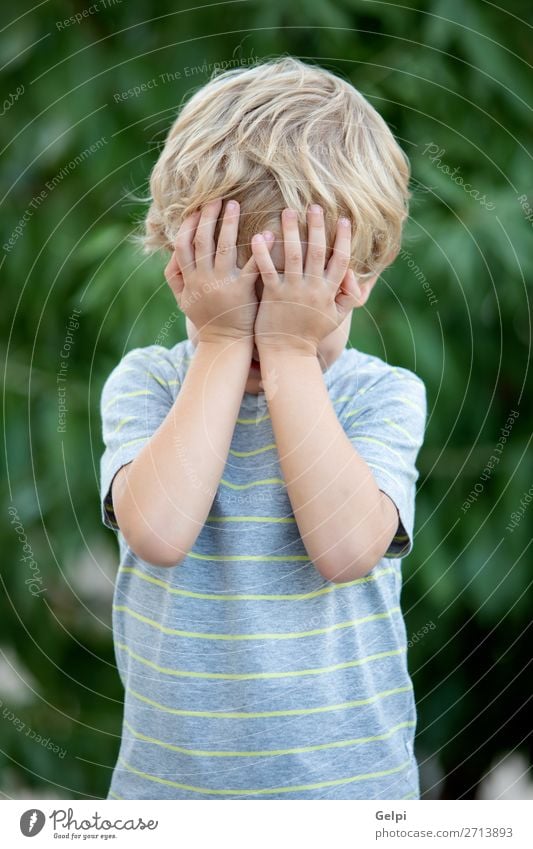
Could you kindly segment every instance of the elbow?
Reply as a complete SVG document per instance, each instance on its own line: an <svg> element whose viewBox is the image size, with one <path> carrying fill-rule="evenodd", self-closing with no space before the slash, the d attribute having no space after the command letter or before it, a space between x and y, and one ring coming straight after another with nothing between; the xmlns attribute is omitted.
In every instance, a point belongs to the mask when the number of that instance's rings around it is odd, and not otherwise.
<svg viewBox="0 0 533 849"><path fill-rule="evenodd" d="M316 557L313 562L318 570L326 580L337 584L349 582L367 576L379 562L383 555L378 549L372 546L365 549L359 547L335 548L324 555Z"/></svg>
<svg viewBox="0 0 533 849"><path fill-rule="evenodd" d="M153 566L165 568L170 568L180 565L187 553L182 547L174 546L151 536L147 538L142 538L130 539L124 534L126 541L132 550L139 558Z"/></svg>
<svg viewBox="0 0 533 849"><path fill-rule="evenodd" d="M142 560L154 566L168 568L180 565L190 548L181 544L177 541L170 541L164 535L162 530L152 526L150 522L146 523L137 516L135 521L128 521L125 516L121 522L118 509L116 512L118 523L125 541L134 554Z"/></svg>
<svg viewBox="0 0 533 849"><path fill-rule="evenodd" d="M163 517L160 511L147 510L144 504L136 499L130 488L126 487L114 493L114 509L118 525L125 541L134 554L142 560L153 566L167 568L179 566L196 540L178 539L169 539L168 528L171 523Z"/></svg>
<svg viewBox="0 0 533 849"><path fill-rule="evenodd" d="M168 569L173 566L179 566L185 557L187 553L181 546L174 545L159 538L154 534L147 535L136 533L130 533L123 531L122 534L128 545L136 556L153 566L160 566Z"/></svg>

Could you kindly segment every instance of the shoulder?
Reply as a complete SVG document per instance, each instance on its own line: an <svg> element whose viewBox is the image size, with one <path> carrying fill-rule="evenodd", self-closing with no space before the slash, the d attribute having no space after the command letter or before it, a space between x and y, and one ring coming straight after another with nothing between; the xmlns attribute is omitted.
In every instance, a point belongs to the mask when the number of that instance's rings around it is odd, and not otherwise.
<svg viewBox="0 0 533 849"><path fill-rule="evenodd" d="M183 340L171 348L167 348L158 344L134 348L128 351L117 364L116 367L118 369L124 366L147 365L151 365L161 368L175 368L190 355L189 344L189 340Z"/></svg>
<svg viewBox="0 0 533 849"><path fill-rule="evenodd" d="M174 397L184 378L193 351L190 341L186 339L169 348L157 344L134 348L128 351L115 366L108 375L104 383L102 394L107 394L112 388L151 384L165 388Z"/></svg>
<svg viewBox="0 0 533 849"><path fill-rule="evenodd" d="M346 396L363 395L372 390L372 396L377 400L384 396L402 396L414 399L425 409L426 405L426 390L424 382L415 372L403 367L389 364L379 357L368 354L351 347L344 350L338 359L331 367L331 374L328 379L328 387L332 400Z"/></svg>

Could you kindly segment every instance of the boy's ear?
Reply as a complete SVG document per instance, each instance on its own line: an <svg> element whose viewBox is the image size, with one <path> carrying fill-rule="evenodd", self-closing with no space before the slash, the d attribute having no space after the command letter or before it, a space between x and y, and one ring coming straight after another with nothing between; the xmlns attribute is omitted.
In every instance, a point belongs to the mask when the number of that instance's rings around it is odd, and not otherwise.
<svg viewBox="0 0 533 849"><path fill-rule="evenodd" d="M365 305L376 282L379 277L379 273L371 277L363 279L355 278L355 296L356 300L355 309Z"/></svg>
<svg viewBox="0 0 533 849"><path fill-rule="evenodd" d="M399 248L397 249L392 249L384 258L380 267L380 272L371 277L362 280L356 277L355 289L359 293L356 295L357 301L355 308L361 307L366 303L375 284L386 267L392 264L399 252Z"/></svg>

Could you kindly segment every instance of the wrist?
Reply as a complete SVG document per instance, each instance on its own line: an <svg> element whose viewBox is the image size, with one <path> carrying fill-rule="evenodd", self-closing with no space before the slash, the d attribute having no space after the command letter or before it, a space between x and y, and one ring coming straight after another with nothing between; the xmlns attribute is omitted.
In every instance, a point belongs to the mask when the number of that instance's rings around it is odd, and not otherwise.
<svg viewBox="0 0 533 849"><path fill-rule="evenodd" d="M313 358L315 360L318 356L318 349L317 345L309 340L299 339L296 341L278 340L262 340L256 337L256 344L261 360L268 358L295 357Z"/></svg>
<svg viewBox="0 0 533 849"><path fill-rule="evenodd" d="M210 360L215 360L221 357L228 359L235 364L242 361L248 371L253 352L253 340L244 339L218 338L211 338L199 339L196 346L195 354Z"/></svg>
<svg viewBox="0 0 533 849"><path fill-rule="evenodd" d="M212 331L200 332L198 336L198 344L222 347L235 347L240 349L253 350L254 341L253 332L249 334L240 334L230 331L222 331L210 330Z"/></svg>

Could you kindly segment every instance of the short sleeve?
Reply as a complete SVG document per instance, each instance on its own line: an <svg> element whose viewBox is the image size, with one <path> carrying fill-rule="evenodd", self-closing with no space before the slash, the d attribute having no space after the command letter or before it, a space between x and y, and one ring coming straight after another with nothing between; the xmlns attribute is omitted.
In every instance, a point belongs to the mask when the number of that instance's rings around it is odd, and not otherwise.
<svg viewBox="0 0 533 849"><path fill-rule="evenodd" d="M100 491L101 517L104 524L114 530L118 530L118 524L114 513L111 494L111 485L114 477L121 467L134 459L166 417L172 406L174 396L170 385L177 382L170 361L164 357L167 350L158 345L130 350L112 371L105 382L101 394L100 406L102 437L105 447L100 462Z"/></svg>
<svg viewBox="0 0 533 849"><path fill-rule="evenodd" d="M389 558L403 557L411 552L413 544L416 482L418 478L418 471L415 464L424 436L427 411L425 386L421 379L406 369L392 369L364 391L359 393L343 411L341 419L344 429L357 451L370 468L379 488L391 498L399 512L399 526L385 556Z"/></svg>

